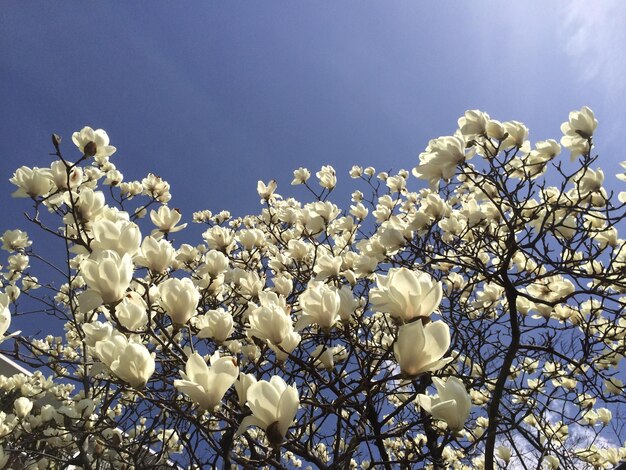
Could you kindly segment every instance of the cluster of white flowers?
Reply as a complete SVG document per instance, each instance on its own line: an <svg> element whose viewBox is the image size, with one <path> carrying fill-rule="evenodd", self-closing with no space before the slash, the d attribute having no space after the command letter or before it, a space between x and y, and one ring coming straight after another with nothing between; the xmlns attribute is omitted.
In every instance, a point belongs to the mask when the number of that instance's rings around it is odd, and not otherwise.
<svg viewBox="0 0 626 470"><path fill-rule="evenodd" d="M257 183L262 209L258 215L235 218L228 212L198 211L192 221L207 225L200 244L176 243L186 227L181 211L170 206L170 184L151 173L140 181L127 181L110 160L115 150L104 131L85 127L72 138L82 156L74 164L62 157L48 168L19 167L12 178L16 197L31 198L38 214L33 223L57 235L68 251L62 284L40 283L30 265L37 246L24 230L6 230L0 240L7 255L0 292L0 334L7 333L21 293L45 287L49 313L64 319L64 336L18 341L29 363L46 365L63 381L0 377L0 389L13 393L12 408L0 413L0 465L18 458L14 450L27 445L26 434L47 436L40 453L63 462L77 455L132 466L140 448L162 447L162 459L199 450L203 464L271 465L279 446L288 465L318 464L370 468L384 466L383 458L427 468L494 468L480 452L507 464L520 458L513 444L526 438L530 447L543 450L528 457L547 468L587 463L603 469L626 456L625 448L569 447L570 435L580 428L599 433L612 422L624 388L617 365L626 352L626 321L622 318L626 245L618 236L618 223L626 217L604 189L604 172L592 168L592 138L598 123L589 108L581 108L562 125L562 144L577 161L569 174L555 162L562 148L554 139L530 144L528 128L516 121L500 122L479 111L466 111L455 134L431 140L412 173L430 186L412 191L409 171L376 173L374 167L352 167L349 175L375 189L370 196L357 189L347 212L327 199L338 183L335 169L327 165L315 173L320 188L308 185L312 172L304 167L294 171L292 185L304 185L318 197L307 204L279 194L276 180ZM573 418L567 412L553 419L567 405L580 409ZM110 185L112 199L97 188ZM64 379L75 379L72 387L62 385ZM45 395L55 399L42 405Z"/></svg>

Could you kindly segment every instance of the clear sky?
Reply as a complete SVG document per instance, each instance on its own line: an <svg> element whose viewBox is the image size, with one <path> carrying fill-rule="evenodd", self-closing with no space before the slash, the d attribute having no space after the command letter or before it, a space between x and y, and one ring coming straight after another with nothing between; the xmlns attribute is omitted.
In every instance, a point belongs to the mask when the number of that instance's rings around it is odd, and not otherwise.
<svg viewBox="0 0 626 470"><path fill-rule="evenodd" d="M622 138L626 122L626 4L619 1L434 2L400 1L263 1L111 2L3 0L0 10L0 182L0 230L26 225L15 218L28 208L28 202L9 198L13 188L7 181L19 165L49 166L52 131L63 135L66 158L78 158L70 134L85 125L105 129L118 149L112 160L130 181L153 171L171 183L174 207L180 207L187 222L195 209L231 210L236 216L259 211L256 180L278 179L281 195L303 195L289 188L292 171L302 165L314 170L331 163L338 170L340 187L351 188L347 172L353 163L384 170L414 167L429 139L454 132L457 118L467 109L480 108L501 121L515 119L530 126L532 141L560 136L559 127L571 110L590 105L600 123L597 141L609 187L618 187L614 177L624 156Z"/></svg>

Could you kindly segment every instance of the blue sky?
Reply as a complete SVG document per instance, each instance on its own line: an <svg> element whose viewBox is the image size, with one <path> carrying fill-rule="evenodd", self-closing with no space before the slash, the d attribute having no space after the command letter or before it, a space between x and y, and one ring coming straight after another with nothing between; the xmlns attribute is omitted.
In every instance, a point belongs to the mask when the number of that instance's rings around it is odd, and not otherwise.
<svg viewBox="0 0 626 470"><path fill-rule="evenodd" d="M8 180L19 165L48 166L51 132L63 135L66 158L78 158L70 134L85 125L106 129L118 151L112 160L130 181L153 171L172 183L173 207L180 207L187 222L196 209L231 210L236 216L259 211L256 180L278 179L281 195L305 195L289 187L292 171L302 165L316 171L323 164L333 164L339 173L339 204L346 205L351 184L347 172L353 163L384 170L413 167L429 139L454 132L457 118L467 109L480 108L499 120L519 119L530 127L532 141L560 136L559 127L571 110L590 105L600 122L597 143L609 187L617 187L618 162L624 159L620 137L626 124L625 46L626 6L618 1L593 2L574 1L506 3L497 1L467 2L345 1L329 2L54 2L5 0L0 11L0 100L3 116L0 132L0 212L3 230L26 225L18 219L29 203L11 199Z"/></svg>
<svg viewBox="0 0 626 470"><path fill-rule="evenodd" d="M626 126L624 60L626 5L609 2L569 2L526 2L522 5L497 2L186 2L183 7L173 2L38 2L5 1L0 15L0 100L4 117L0 132L0 179L6 182L18 164L47 166L52 131L64 136L67 155L72 155L71 133L85 125L106 129L118 151L113 161L129 180L152 171L171 181L175 204L188 216L196 209L229 209L239 214L257 211L256 180L277 178L281 192L287 193L292 170L302 165L317 169L326 162L334 165L345 183L351 164L374 165L377 169L412 168L429 139L453 132L457 118L467 109L480 108L500 120L517 119L529 125L533 140L556 136L569 111L589 104L600 121L598 140L608 178L623 157L616 132ZM15 209L6 184L0 198L4 221Z"/></svg>

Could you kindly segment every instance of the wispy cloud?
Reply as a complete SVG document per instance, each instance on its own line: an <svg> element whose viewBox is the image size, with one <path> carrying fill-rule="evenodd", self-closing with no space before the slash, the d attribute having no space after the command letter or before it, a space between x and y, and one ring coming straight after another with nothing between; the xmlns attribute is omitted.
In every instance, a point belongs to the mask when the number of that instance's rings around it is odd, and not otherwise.
<svg viewBox="0 0 626 470"><path fill-rule="evenodd" d="M626 43L626 9L622 0L606 0L591 2L584 0L574 0L564 3L564 18L560 32L566 53L569 57L579 79L584 82L595 82L610 91L623 90L626 86L624 79L626 72L626 57L624 50Z"/></svg>

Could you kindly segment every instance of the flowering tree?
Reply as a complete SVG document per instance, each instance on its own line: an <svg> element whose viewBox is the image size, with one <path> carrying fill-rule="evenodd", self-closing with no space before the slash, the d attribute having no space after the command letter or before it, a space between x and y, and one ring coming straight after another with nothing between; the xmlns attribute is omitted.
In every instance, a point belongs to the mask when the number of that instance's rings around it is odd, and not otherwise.
<svg viewBox="0 0 626 470"><path fill-rule="evenodd" d="M15 468L167 468L256 467L367 468L610 468L626 456L621 416L625 409L618 364L626 351L626 322L622 314L626 289L626 248L617 231L625 215L626 192L615 196L603 189L603 172L594 166L593 136L597 123L590 109L583 108L562 125L563 138L529 144L527 127L517 121L499 122L480 111L465 112L454 135L431 140L412 172L380 173L354 166L349 174L363 186L352 194L353 205L344 211L328 199L337 182L333 167L325 166L316 174L321 190L311 183L308 169L295 170L293 184L307 187L311 201L304 203L278 195L276 181L257 184L263 207L259 214L240 218L200 211L192 219L207 226L199 245L177 244L174 239L186 226L179 211L170 207L169 184L151 173L141 181L126 182L112 161L115 150L105 132L86 127L71 138L80 152L74 162L65 155L59 136L52 136L56 160L47 168L19 167L12 179L15 197L31 198L30 226L58 240L63 249L54 253L39 249L21 229L5 231L1 248L9 253L2 275L0 333L7 333L11 318L35 309L57 333L43 337L19 332L4 337L4 353L38 371L0 378L4 407L0 415L0 465ZM561 144L571 152L571 163L560 159Z"/></svg>

